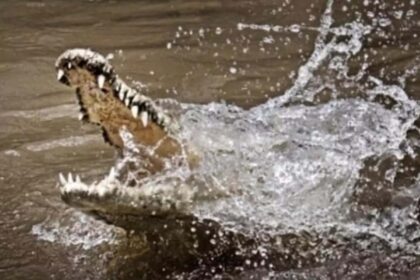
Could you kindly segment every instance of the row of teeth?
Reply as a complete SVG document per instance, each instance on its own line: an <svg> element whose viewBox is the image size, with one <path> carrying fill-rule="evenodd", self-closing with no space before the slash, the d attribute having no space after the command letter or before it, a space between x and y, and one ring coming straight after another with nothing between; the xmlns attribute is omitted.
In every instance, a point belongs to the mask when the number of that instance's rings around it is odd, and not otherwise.
<svg viewBox="0 0 420 280"><path fill-rule="evenodd" d="M130 106L132 104L136 102L142 102L142 104L151 100L149 100L140 94L128 87L123 81L118 81L113 84L119 84L114 88L118 93L119 98L127 107L131 109L131 112L134 118L139 118L141 121L143 126L147 127L148 124L149 114L147 111L143 111L139 112L139 107L140 103ZM98 87L103 90L105 81L105 75L98 75L97 80ZM61 69L59 69L57 75L57 80L61 80L64 75L64 71ZM157 119L162 121L157 123L163 126L165 123L165 121L161 115L157 113ZM79 120L83 120L85 118L85 114L81 113L79 115Z"/></svg>
<svg viewBox="0 0 420 280"><path fill-rule="evenodd" d="M148 125L149 113L145 110L140 111L140 106L152 108L152 104L150 100L144 96L127 86L125 83L118 79L116 79L114 83L114 89L116 92L120 101L125 104L126 107L130 109L133 117L140 119L140 120L145 128ZM156 120L159 125L163 126L167 123L161 114L160 114L156 112ZM100 81L102 80L101 75L98 78L98 85L101 89L101 85Z"/></svg>
<svg viewBox="0 0 420 280"><path fill-rule="evenodd" d="M170 121L169 117L159 111L159 110L152 100L126 85L124 82L116 76L111 80L110 83L115 91L116 96L126 107L130 109L133 117L140 120L144 128L147 127L150 118L163 128L166 129ZM109 74L112 72L112 68L105 58L100 55L89 50L76 49L75 51L70 50L61 55L57 61L56 66L58 66L61 59L73 60L81 57L89 63L101 65L102 71ZM96 79L99 90L105 87L106 76L102 74L99 74ZM66 73L59 67L57 74L57 79L60 81ZM83 120L87 117L85 113L81 112L79 115L79 120ZM73 66L69 61L65 66L70 70ZM79 54L84 51L85 55ZM143 111L139 109L143 107Z"/></svg>
<svg viewBox="0 0 420 280"><path fill-rule="evenodd" d="M82 183L79 175L76 175L73 179L73 177L72 173L69 173L66 180L66 177L61 173L59 173L59 180L62 186L64 186L70 183Z"/></svg>
<svg viewBox="0 0 420 280"><path fill-rule="evenodd" d="M69 184L83 184L79 175L72 176L74 175L70 172L67 177L67 178L61 173L59 173L59 181L61 185L61 186L65 186ZM106 175L105 178L107 180L115 180L117 176L117 174L114 167L112 167L107 177ZM95 185L95 183L92 184Z"/></svg>

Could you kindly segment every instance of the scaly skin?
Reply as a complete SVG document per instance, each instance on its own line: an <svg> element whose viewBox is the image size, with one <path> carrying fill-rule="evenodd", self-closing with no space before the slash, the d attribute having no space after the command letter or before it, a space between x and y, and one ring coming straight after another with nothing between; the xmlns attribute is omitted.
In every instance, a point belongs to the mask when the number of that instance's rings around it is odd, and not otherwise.
<svg viewBox="0 0 420 280"><path fill-rule="evenodd" d="M78 119L100 125L103 130L105 140L119 150L124 149L124 143L121 138L120 133L121 128L125 127L133 136L135 143L153 148L155 154L144 154L140 155L148 162L147 168L150 173L154 173L163 169L163 159L172 157L181 153L181 146L172 135L178 130L178 125L172 117L149 98L143 95L123 82L115 73L113 68L103 56L88 49L71 49L63 53L56 61L57 79L61 82L75 89L78 99L81 113Z"/></svg>

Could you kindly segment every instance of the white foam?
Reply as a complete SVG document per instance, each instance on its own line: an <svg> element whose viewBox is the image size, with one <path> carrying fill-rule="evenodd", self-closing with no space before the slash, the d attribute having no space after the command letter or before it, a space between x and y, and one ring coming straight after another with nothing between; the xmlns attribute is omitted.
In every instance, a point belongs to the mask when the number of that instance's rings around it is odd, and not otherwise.
<svg viewBox="0 0 420 280"><path fill-rule="evenodd" d="M37 236L41 240L53 243L58 243L67 246L80 246L84 251L103 244L117 244L118 240L116 237L118 234L118 229L112 226L110 226L92 217L79 212L71 212L71 213L56 219L46 221L42 223L34 225L31 230L31 233Z"/></svg>

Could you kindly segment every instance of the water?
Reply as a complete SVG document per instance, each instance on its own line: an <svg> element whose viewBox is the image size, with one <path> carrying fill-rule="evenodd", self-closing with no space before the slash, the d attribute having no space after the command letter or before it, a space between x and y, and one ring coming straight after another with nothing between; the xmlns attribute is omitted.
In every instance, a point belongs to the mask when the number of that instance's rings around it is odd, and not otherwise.
<svg viewBox="0 0 420 280"><path fill-rule="evenodd" d="M228 1L141 3L102 1L61 2L3 1L0 5L1 34L0 75L4 81L0 87L1 148L0 175L2 193L0 217L0 273L2 279L50 279L156 278L163 274L179 279L212 278L261 279L268 276L277 279L416 279L420 273L416 199L420 194L417 158L419 133L418 74L420 58L419 2L410 0L385 3L365 1L356 4L345 1L266 1L259 3ZM122 76L146 86L150 96L175 98L179 102L181 137L201 155L202 163L196 170L180 166L146 179L141 184L152 189L159 183L181 185L187 190L216 190L205 198L198 194L184 212L197 218L191 222L157 219L124 223L127 230L107 224L68 207L59 199L58 172L77 172L86 183L103 178L114 164L114 151L103 143L96 128L78 123L74 95L55 81L53 62L62 51L73 46L90 47L114 55L113 63ZM170 244L163 246L156 238L156 231ZM231 239L239 244L231 253ZM211 258L194 255L210 252ZM215 238L212 231L227 235ZM209 227L209 219L218 223ZM125 159L132 159L128 150ZM194 263L202 257L203 263Z"/></svg>

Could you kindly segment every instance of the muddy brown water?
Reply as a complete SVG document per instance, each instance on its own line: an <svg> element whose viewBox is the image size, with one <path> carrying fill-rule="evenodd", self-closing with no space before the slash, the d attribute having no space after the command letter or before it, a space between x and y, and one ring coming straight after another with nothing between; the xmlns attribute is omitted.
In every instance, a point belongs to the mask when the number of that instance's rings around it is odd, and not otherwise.
<svg viewBox="0 0 420 280"><path fill-rule="evenodd" d="M34 233L33 226L63 218L62 226L77 227L78 216L61 201L56 187L58 172L77 172L91 178L100 177L112 164L115 152L103 142L96 126L81 125L77 118L77 107L74 94L55 80L54 60L66 49L74 47L88 47L105 54L112 53L114 57L112 62L122 77L128 80L140 81L147 86L151 97L172 97L182 102L203 103L221 101L249 108L281 94L293 84L299 67L307 61L313 52L321 16L326 6L326 1L280 0L274 1L12 1L4 0L0 2L0 263L0 279L117 279L130 276L136 279L154 279L146 264L139 264L136 274L124 273L132 268L122 265L115 271L116 262L124 262L125 247L131 247L130 254L142 254L144 240L129 239L125 230L114 230L109 236L122 240L117 250L108 244L83 248L83 244L76 241L65 244L41 239ZM348 61L350 72L367 61L365 72L378 77L388 84L398 83L407 69L413 69L403 85L407 95L414 100L420 99L420 82L417 70L420 66L420 2L416 0L369 1L342 1L333 3L334 26L355 21L372 23L374 19L381 20L376 30L362 40L362 50ZM418 256L402 269L395 269L395 274L382 275L368 270L355 275L351 275L351 268L341 274L351 279L420 279ZM310 272L306 276L298 274L296 279L335 279L332 265ZM236 276L242 279L259 279L265 274L255 269ZM264 25L291 27L280 32L264 30ZM261 28L238 28L238 23L257 25ZM416 176L420 167L414 163L411 176ZM77 238L89 236L89 228ZM195 277L187 272L178 277ZM316 71L328 73L328 69L321 68ZM109 251L120 255L115 259ZM347 95L359 95L357 91ZM100 229L105 230L107 226L103 224ZM288 279L286 274L278 278ZM57 233L65 235L67 230Z"/></svg>

